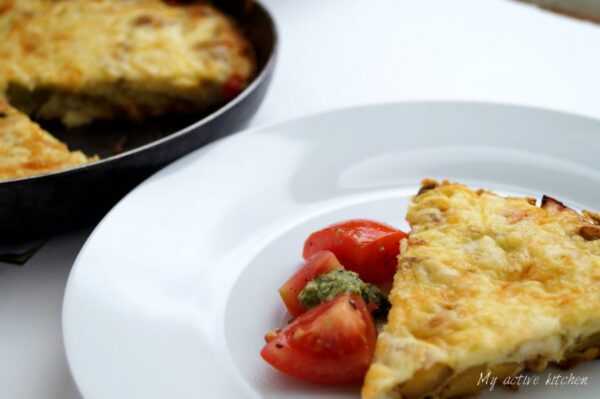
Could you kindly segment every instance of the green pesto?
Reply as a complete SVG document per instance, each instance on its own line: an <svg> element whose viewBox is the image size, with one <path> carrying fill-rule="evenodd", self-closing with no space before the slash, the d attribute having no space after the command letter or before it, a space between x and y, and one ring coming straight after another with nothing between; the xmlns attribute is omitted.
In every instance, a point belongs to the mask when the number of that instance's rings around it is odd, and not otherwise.
<svg viewBox="0 0 600 399"><path fill-rule="evenodd" d="M298 296L300 303L307 308L311 308L320 304L331 300L340 295L347 294L357 294L361 295L367 304L374 304L376 307L375 316L386 316L390 308L390 304L387 298L378 287L372 284L363 282L357 273L342 269L338 269L316 277L308 283Z"/></svg>

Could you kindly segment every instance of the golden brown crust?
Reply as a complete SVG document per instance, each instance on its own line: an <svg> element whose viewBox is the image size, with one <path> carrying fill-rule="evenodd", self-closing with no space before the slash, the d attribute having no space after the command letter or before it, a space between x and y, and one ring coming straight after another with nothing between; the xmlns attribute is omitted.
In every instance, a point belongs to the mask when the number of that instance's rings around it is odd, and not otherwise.
<svg viewBox="0 0 600 399"><path fill-rule="evenodd" d="M0 96L0 180L19 178L36 175L80 165L97 159L97 157L88 158L79 151L72 152L62 143L43 130L26 116L13 108Z"/></svg>
<svg viewBox="0 0 600 399"><path fill-rule="evenodd" d="M426 181L428 189L413 198L407 217L412 229L409 239L402 242L399 264L390 298L392 306L384 331L379 335L374 361L366 377L362 393L365 399L414 398L426 396L444 398L453 392L464 391L473 379L472 371L479 368L500 375L517 373L524 367L540 371L550 363L560 363L568 359L582 361L598 355L588 347L600 344L594 341L582 349L577 347L600 330L600 240L591 240L581 232L584 226L598 227L593 220L555 201L546 200L553 206L537 207L527 198L502 197L485 190L472 190L463 185L447 182L439 184ZM419 377L419 373L433 367L437 370L452 370L450 379L446 374L439 374L446 382L431 384ZM403 394L404 389L421 381L427 386L415 396ZM483 388L482 384L471 388L472 394Z"/></svg>
<svg viewBox="0 0 600 399"><path fill-rule="evenodd" d="M14 106L20 106L11 97L26 97L35 103L31 108L39 118L60 119L68 126L81 125L94 120L124 116L138 120L150 116L159 116L169 112L198 112L223 101L247 84L254 70L254 61L251 47L232 21L216 9L204 4L195 4L184 6L170 6L158 0L87 0L65 1L31 0L14 2L9 0L0 0L0 81L0 92L4 86Z"/></svg>

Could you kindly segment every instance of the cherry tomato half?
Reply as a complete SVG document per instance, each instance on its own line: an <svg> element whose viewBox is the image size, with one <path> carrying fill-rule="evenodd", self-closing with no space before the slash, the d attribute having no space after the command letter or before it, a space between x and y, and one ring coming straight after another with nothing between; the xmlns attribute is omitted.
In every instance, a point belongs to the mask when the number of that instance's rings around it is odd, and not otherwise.
<svg viewBox="0 0 600 399"><path fill-rule="evenodd" d="M338 383L362 380L371 362L375 347L376 329L372 318L361 295L345 294L315 307L303 314L275 335L271 335L270 340L261 351L261 356L276 369L291 376L313 382L322 383Z"/></svg>
<svg viewBox="0 0 600 399"><path fill-rule="evenodd" d="M333 225L313 233L309 236L304 245L303 254L305 260L318 251L328 250L333 252L342 265L348 270L357 272L363 281L375 284L383 284L392 280L396 270L399 251L399 242L408 235L400 230L385 224L369 220L356 219Z"/></svg>

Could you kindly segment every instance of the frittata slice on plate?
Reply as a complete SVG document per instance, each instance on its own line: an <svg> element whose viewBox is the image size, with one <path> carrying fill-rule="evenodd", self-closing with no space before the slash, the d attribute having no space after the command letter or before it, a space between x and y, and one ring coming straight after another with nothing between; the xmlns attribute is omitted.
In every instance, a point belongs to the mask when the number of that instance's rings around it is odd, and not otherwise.
<svg viewBox="0 0 600 399"><path fill-rule="evenodd" d="M460 184L425 181L419 195L414 197L406 217L412 228L409 239L402 241L398 268L390 298L392 306L384 331L379 334L375 356L364 383L362 394L365 399L414 398L444 398L469 396L487 387L480 379L489 374L498 377L498 384L525 369L540 370L553 363L568 367L599 356L600 341L600 215L590 212L579 213L548 197L538 207L532 198L503 197L487 191L471 189Z"/></svg>
<svg viewBox="0 0 600 399"><path fill-rule="evenodd" d="M79 151L69 151L68 147L42 129L25 115L10 106L5 99L0 97L0 180L22 178L77 166L96 160L97 156L89 158Z"/></svg>
<svg viewBox="0 0 600 399"><path fill-rule="evenodd" d="M170 113L185 113L200 112L231 98L247 85L254 70L253 50L232 20L211 6L204 4L173 6L157 0L65 0L61 1L39 0L0 0L0 91L5 90L12 105L39 119L60 119L67 126L83 125L97 119L124 117L140 120Z"/></svg>

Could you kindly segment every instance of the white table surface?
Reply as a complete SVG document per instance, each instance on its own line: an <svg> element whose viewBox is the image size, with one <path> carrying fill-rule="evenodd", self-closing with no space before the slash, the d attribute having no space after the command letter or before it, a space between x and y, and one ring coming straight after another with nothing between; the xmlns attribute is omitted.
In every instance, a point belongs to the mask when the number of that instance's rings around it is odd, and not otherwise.
<svg viewBox="0 0 600 399"><path fill-rule="evenodd" d="M530 105L572 112L600 118L600 26L559 16L507 0L264 0L277 20L281 38L278 63L270 91L250 125L254 126L351 105L396 101L429 100L463 100L488 101ZM80 397L69 372L64 353L61 329L61 306L67 275L91 229L53 238L22 268L0 265L0 397L15 399L71 399Z"/></svg>

